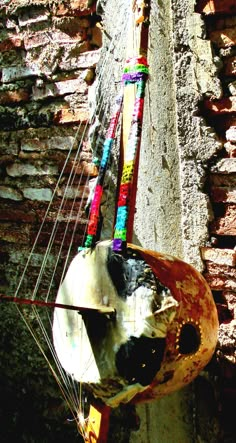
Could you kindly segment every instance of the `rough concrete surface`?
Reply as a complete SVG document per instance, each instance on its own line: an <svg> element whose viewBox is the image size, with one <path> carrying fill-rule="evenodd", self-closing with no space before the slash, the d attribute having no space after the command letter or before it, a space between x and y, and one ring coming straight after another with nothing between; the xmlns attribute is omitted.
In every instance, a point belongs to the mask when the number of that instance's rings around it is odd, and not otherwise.
<svg viewBox="0 0 236 443"><path fill-rule="evenodd" d="M152 2L148 59L150 66L150 77L146 89L145 109L141 152L134 232L134 241L148 248L172 254L183 258L202 270L202 262L198 245L204 245L208 237L208 224L211 214L208 196L204 192L205 177L207 161L222 145L198 115L198 102L203 94L220 96L221 92L219 82L214 78L215 70L212 66L212 56L209 42L203 42L204 25L200 16L194 13L194 1L169 1ZM130 442L146 443L150 442L167 443L174 441L180 443L189 443L197 440L196 422L194 400L194 389L191 385L184 390L153 403L137 406L137 412L141 420L139 430L131 433ZM105 14L104 21L108 35L118 29L111 19L116 16L117 2L109 1L104 6ZM201 441L206 441L203 435Z"/></svg>

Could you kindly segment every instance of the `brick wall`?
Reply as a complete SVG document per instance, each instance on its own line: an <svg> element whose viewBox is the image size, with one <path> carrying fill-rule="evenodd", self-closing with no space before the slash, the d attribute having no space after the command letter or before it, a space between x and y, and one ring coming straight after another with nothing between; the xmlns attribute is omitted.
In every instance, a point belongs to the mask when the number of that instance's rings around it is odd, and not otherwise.
<svg viewBox="0 0 236 443"><path fill-rule="evenodd" d="M235 383L236 373L235 369L236 359L236 348L235 344L236 330L236 272L235 268L236 260L236 130L236 4L234 0L228 0L222 1L216 0L199 1L195 10L203 15L206 24L207 38L211 41L213 53L218 65L218 77L221 81L222 91L222 98L204 98L200 108L206 120L214 129L223 145L217 156L210 161L206 191L209 195L213 212L212 221L209 226L210 244L200 250L205 264L205 276L213 292L218 307L220 324L219 337L216 355L216 373L219 377L219 402L218 407L221 412L226 441L235 434L231 409L231 402L236 399Z"/></svg>
<svg viewBox="0 0 236 443"><path fill-rule="evenodd" d="M33 243L58 179L70 150L71 154L53 200L53 204L47 216L44 233L41 235L39 245L45 246L53 224L65 190L65 178L69 177L72 165L75 169L75 178L72 185L67 189L67 206L64 211L69 211L73 203L74 222L79 207L81 218L81 226L76 230L75 243L80 244L84 227L85 215L81 206L82 197L88 195L88 188L86 184L87 175L96 176L97 170L91 161L92 157L91 151L87 144L83 145L78 157L76 153L81 137L85 130L89 117L88 91L94 80L96 65L99 59L102 36L98 17L95 12L95 1L76 0L64 2L36 1L18 1L4 2L0 8L0 140L1 149L0 170L0 197L1 201L0 222L1 252L1 291L13 292L19 275L8 271L13 265L16 271L25 258ZM60 221L57 233L59 243L65 229L66 219ZM72 203L76 193L76 202Z"/></svg>

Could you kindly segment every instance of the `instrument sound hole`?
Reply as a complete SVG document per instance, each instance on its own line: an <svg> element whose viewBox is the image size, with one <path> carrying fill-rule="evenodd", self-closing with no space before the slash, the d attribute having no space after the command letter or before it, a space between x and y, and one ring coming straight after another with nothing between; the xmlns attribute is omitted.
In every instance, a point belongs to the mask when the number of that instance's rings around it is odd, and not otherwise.
<svg viewBox="0 0 236 443"><path fill-rule="evenodd" d="M199 348L201 340L200 339L200 333L198 328L195 324L187 323L182 326L179 337L179 352L184 355L188 354L192 354L196 352Z"/></svg>
<svg viewBox="0 0 236 443"><path fill-rule="evenodd" d="M128 341L120 346L116 356L116 364L119 374L127 380L131 384L139 383L144 386L150 385L152 381L159 370L163 359L165 347L165 338L158 338L154 339L143 336L138 338L133 336L131 336Z"/></svg>

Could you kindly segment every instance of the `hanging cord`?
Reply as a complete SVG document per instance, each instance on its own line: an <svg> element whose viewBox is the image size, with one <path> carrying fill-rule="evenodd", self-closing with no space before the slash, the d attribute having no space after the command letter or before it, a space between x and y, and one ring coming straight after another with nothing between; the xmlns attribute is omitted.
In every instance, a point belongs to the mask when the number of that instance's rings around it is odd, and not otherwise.
<svg viewBox="0 0 236 443"><path fill-rule="evenodd" d="M148 65L145 57L135 57L127 60L122 79L125 85L134 84L136 85L136 93L130 129L127 146L125 153L118 199L117 208L117 212L115 226L113 244L113 251L120 253L125 252L127 238L128 220L130 209L130 205L131 195L133 188L134 173L137 159L137 155L140 145L141 140L144 100L145 87L148 76Z"/></svg>

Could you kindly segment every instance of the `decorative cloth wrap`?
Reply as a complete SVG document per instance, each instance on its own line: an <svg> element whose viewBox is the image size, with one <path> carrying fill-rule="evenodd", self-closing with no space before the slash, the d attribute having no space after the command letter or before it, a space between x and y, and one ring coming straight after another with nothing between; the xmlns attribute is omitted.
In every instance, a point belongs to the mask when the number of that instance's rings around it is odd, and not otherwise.
<svg viewBox="0 0 236 443"><path fill-rule="evenodd" d="M136 57L127 60L122 78L124 85L135 84L136 86L136 93L128 142L125 155L120 187L119 192L117 213L115 227L113 243L113 250L116 252L122 252L126 244L127 236L127 228L129 212L129 207L136 161L138 149L140 145L141 139L143 112L145 87L148 76L148 65L145 57Z"/></svg>

